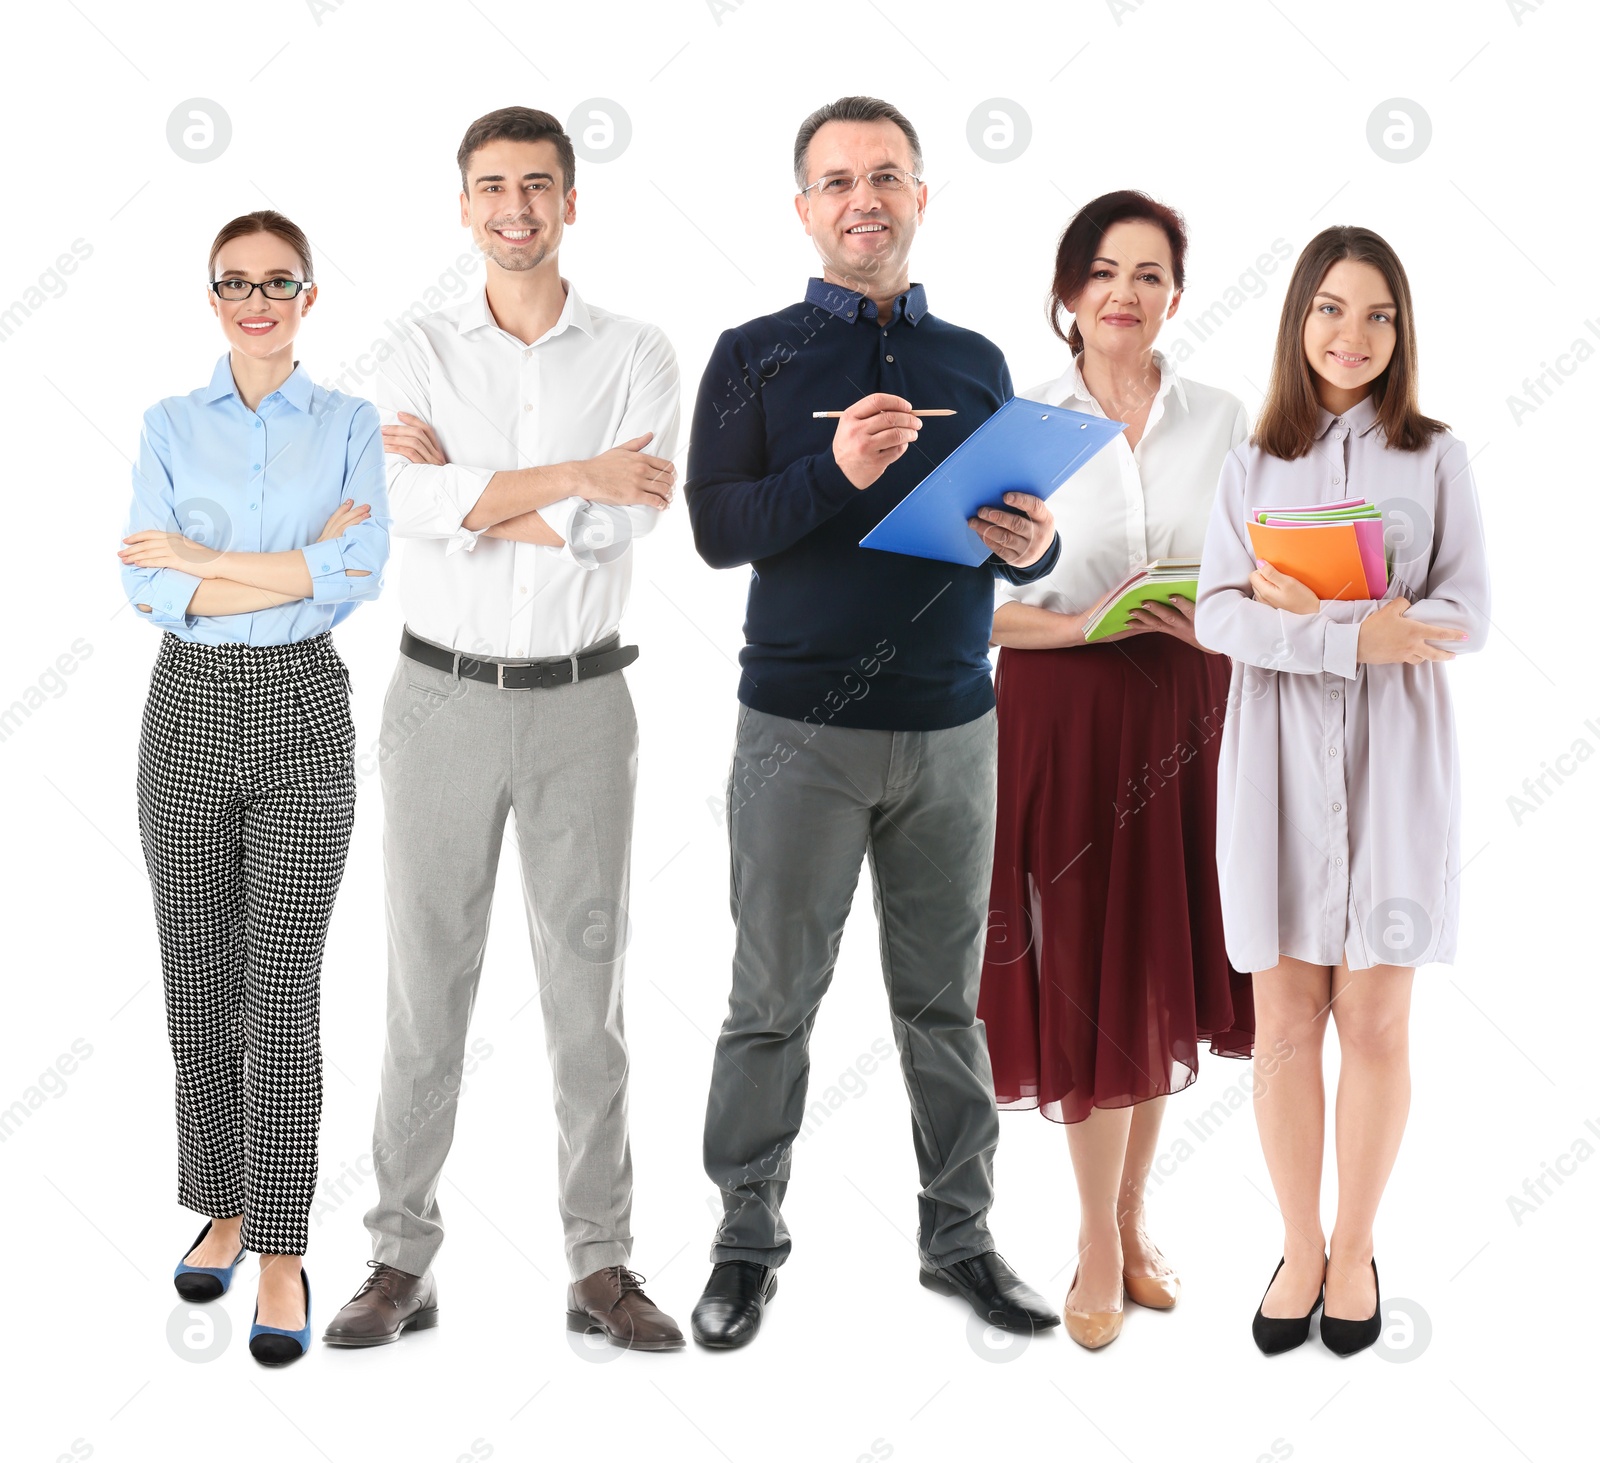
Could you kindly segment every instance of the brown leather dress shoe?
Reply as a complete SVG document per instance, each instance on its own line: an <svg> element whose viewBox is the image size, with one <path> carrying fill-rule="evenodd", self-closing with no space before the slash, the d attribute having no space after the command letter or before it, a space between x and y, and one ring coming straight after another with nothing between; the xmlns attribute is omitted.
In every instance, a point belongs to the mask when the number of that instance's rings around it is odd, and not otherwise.
<svg viewBox="0 0 1600 1463"><path fill-rule="evenodd" d="M623 1267L611 1265L568 1285L567 1329L587 1334L604 1333L610 1345L643 1351L659 1351L683 1348L684 1337L671 1318L657 1308L641 1290L642 1277Z"/></svg>
<svg viewBox="0 0 1600 1463"><path fill-rule="evenodd" d="M431 1273L418 1277L377 1261L367 1262L372 1272L350 1301L335 1316L324 1331L324 1343L339 1347L366 1347L396 1342L405 1330L430 1328L438 1323L436 1285Z"/></svg>

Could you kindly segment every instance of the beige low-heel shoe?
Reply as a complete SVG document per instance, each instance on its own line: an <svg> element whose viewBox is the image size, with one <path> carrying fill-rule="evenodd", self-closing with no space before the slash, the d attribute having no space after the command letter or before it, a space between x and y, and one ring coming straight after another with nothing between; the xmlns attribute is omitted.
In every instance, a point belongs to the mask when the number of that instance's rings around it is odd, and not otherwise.
<svg viewBox="0 0 1600 1463"><path fill-rule="evenodd" d="M1124 1273L1123 1282L1127 1298L1144 1307L1154 1309L1171 1309L1176 1303L1181 1287L1181 1282L1175 1272L1169 1271L1159 1276L1143 1276Z"/></svg>
<svg viewBox="0 0 1600 1463"><path fill-rule="evenodd" d="M1126 1290L1125 1278L1117 1306L1115 1310L1091 1312L1076 1310L1068 1303L1064 1304L1063 1321L1067 1332L1075 1342L1087 1349L1100 1349L1116 1339L1122 1328ZM1069 1299L1078 1277L1076 1269L1068 1291Z"/></svg>

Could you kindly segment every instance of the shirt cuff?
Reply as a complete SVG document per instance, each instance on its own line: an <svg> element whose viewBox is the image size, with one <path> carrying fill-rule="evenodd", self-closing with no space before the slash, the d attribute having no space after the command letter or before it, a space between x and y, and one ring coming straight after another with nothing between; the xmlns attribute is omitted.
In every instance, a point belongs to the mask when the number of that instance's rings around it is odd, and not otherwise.
<svg viewBox="0 0 1600 1463"><path fill-rule="evenodd" d="M1001 579L1019 586L1028 585L1046 577L1053 572L1059 561L1061 553L1061 542L1058 530L1053 536L1051 543L1043 555L1031 565L1020 568L1008 563L996 554L991 554L989 562L1000 570Z"/></svg>
<svg viewBox="0 0 1600 1463"><path fill-rule="evenodd" d="M583 557L573 551L571 543L574 517L582 510L589 507L589 501L577 496L570 496L552 502L536 510L547 526L564 541L560 547L552 545L541 546L552 549L570 561L586 568L596 567L593 562L586 563Z"/></svg>
<svg viewBox="0 0 1600 1463"><path fill-rule="evenodd" d="M569 516L561 532L565 541L564 553L581 568L592 571L601 565L615 562L627 552L636 533L633 514L624 506L579 500L578 510ZM655 513L654 509L641 509L646 513Z"/></svg>
<svg viewBox="0 0 1600 1463"><path fill-rule="evenodd" d="M149 603L150 609L149 620L165 627L174 627L187 624L192 617L187 612L187 607L202 581L200 577L173 569L162 569L148 586L145 595L136 599L135 603Z"/></svg>
<svg viewBox="0 0 1600 1463"><path fill-rule="evenodd" d="M445 552L447 556L463 550L470 552L475 548L479 538L484 530L472 530L461 525L447 538Z"/></svg>
<svg viewBox="0 0 1600 1463"><path fill-rule="evenodd" d="M342 553L337 540L312 542L301 549L312 583L311 602L318 604L345 602L351 597L352 579L346 575Z"/></svg>
<svg viewBox="0 0 1600 1463"><path fill-rule="evenodd" d="M448 507L448 512L455 525L446 536L446 556L463 551L472 552L485 529L473 530L464 526L464 519L471 511L495 474L495 470L471 467L458 464L450 464L441 469L429 469L439 474L438 488Z"/></svg>
<svg viewBox="0 0 1600 1463"><path fill-rule="evenodd" d="M1328 622L1325 627L1323 665L1325 670L1353 681L1357 675L1357 646L1360 630L1360 622L1350 623Z"/></svg>

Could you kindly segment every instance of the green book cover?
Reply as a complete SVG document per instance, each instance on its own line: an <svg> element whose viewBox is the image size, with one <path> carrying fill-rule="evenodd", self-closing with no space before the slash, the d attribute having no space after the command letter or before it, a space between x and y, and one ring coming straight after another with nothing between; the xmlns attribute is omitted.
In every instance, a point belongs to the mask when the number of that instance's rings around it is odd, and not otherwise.
<svg viewBox="0 0 1600 1463"><path fill-rule="evenodd" d="M1193 603L1197 598L1198 575L1189 578L1146 579L1132 585L1102 611L1085 631L1085 643L1092 643L1129 628L1129 613L1143 604L1154 600L1166 606L1169 595L1179 595Z"/></svg>
<svg viewBox="0 0 1600 1463"><path fill-rule="evenodd" d="M1269 519L1318 523L1340 522L1381 517L1380 511L1370 505L1360 507L1330 511L1316 510L1282 510L1266 509L1258 510L1257 521L1264 523Z"/></svg>

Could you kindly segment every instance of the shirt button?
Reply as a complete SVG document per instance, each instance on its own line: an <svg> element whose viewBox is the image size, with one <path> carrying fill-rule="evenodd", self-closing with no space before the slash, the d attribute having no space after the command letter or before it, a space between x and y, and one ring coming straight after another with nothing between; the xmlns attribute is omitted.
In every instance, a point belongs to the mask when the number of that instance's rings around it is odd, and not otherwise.
<svg viewBox="0 0 1600 1463"><path fill-rule="evenodd" d="M525 403L524 408L524 412L531 412L533 409L533 403Z"/></svg>
<svg viewBox="0 0 1600 1463"><path fill-rule="evenodd" d="M1342 810L1342 806L1339 802L1335 802L1331 805L1332 811L1337 812Z"/></svg>
<svg viewBox="0 0 1600 1463"><path fill-rule="evenodd" d="M256 503L252 503L248 506L250 506L251 511L256 511L258 506Z"/></svg>
<svg viewBox="0 0 1600 1463"><path fill-rule="evenodd" d="M1336 866L1342 866L1344 862L1342 856L1335 856L1334 862Z"/></svg>
<svg viewBox="0 0 1600 1463"><path fill-rule="evenodd" d="M528 592L527 585L518 585L518 592L524 594Z"/></svg>
<svg viewBox="0 0 1600 1463"><path fill-rule="evenodd" d="M1338 753L1337 747L1329 747L1328 752L1330 757L1337 757Z"/></svg>
<svg viewBox="0 0 1600 1463"><path fill-rule="evenodd" d="M260 463L252 463L252 471L260 471Z"/></svg>
<svg viewBox="0 0 1600 1463"><path fill-rule="evenodd" d="M1330 692L1330 699L1337 701L1340 699L1341 693L1337 690Z"/></svg>
<svg viewBox="0 0 1600 1463"><path fill-rule="evenodd" d="M886 362L893 363L895 359L894 354L886 354L884 358Z"/></svg>

